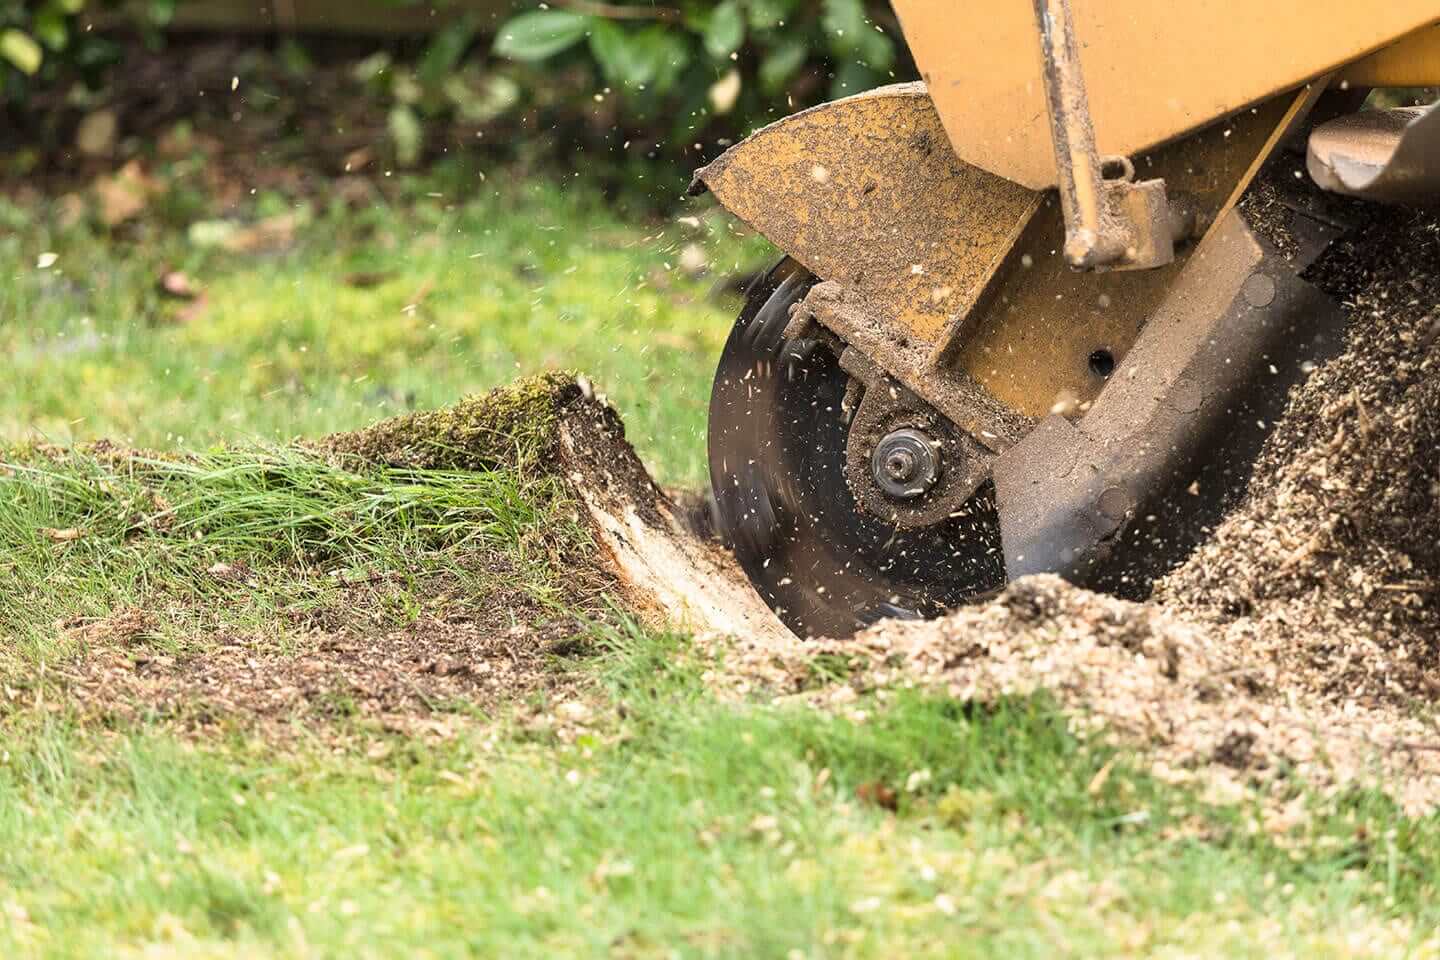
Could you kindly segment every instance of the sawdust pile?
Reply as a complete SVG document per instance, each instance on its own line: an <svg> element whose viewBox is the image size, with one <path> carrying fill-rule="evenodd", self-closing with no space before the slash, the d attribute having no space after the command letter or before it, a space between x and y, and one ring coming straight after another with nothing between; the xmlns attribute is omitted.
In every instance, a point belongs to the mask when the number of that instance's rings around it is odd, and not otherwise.
<svg viewBox="0 0 1440 960"><path fill-rule="evenodd" d="M1248 498L1186 564L1158 588L1156 599L1223 627L1226 642L1251 661L1275 664L1290 685L1335 701L1354 700L1364 705L1435 699L1440 692L1440 380L1440 221L1433 216L1382 217L1330 249L1308 278L1346 305L1351 317L1347 352L1319 369L1296 395L1257 467Z"/></svg>
<svg viewBox="0 0 1440 960"><path fill-rule="evenodd" d="M934 622L884 622L846 642L760 642L744 637L710 643L726 668L710 675L718 687L744 697L763 689L830 708L847 709L860 693L919 687L977 703L1044 693L1068 713L1073 733L1140 748L1154 775L1171 783L1197 783L1217 802L1232 802L1250 785L1283 797L1296 782L1330 791L1358 786L1382 789L1413 814L1428 811L1440 802L1440 734L1433 725L1398 708L1324 699L1296 689L1278 664L1252 661L1213 626L1155 604L1136 604L1077 588L1056 577L1038 575L1014 583L989 604L959 610ZM848 664L848 681L817 685L815 666L820 661Z"/></svg>

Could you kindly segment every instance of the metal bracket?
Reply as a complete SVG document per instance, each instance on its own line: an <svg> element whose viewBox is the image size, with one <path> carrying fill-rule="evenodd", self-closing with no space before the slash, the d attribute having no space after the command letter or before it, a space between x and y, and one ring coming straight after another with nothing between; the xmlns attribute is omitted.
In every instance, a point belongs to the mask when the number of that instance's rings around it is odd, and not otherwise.
<svg viewBox="0 0 1440 960"><path fill-rule="evenodd" d="M860 510L888 521L898 529L918 529L940 523L959 514L976 491L989 477L994 454L956 427L928 403L886 375L853 347L844 348L839 364L851 377L851 385L862 384L860 398L849 424L846 467L847 482ZM909 495L895 496L875 474L875 452L887 438L912 433L930 448L924 453L933 460L933 478Z"/></svg>
<svg viewBox="0 0 1440 960"><path fill-rule="evenodd" d="M1080 62L1069 0L1033 0L1041 42L1045 85L1057 171L1057 181L1066 227L1064 255L1073 267L1097 270L1146 269L1166 265L1174 259L1175 229L1163 179L1134 182L1135 170L1128 158L1099 156Z"/></svg>
<svg viewBox="0 0 1440 960"><path fill-rule="evenodd" d="M810 338L821 328L873 363L876 368L910 389L990 451L999 452L1016 442L1032 427L1034 421L1008 410L961 370L937 362L930 343L896 334L884 315L854 290L833 280L817 283L795 309L785 335L792 338Z"/></svg>
<svg viewBox="0 0 1440 960"><path fill-rule="evenodd" d="M1326 295L1294 274L1303 265L1278 255L1233 210L1217 225L1089 412L1077 424L1053 415L995 461L994 471L1007 572L1010 577L1053 571L1080 585L1142 596L1151 580L1181 558L1245 483L1251 463L1285 403L1288 388L1341 345L1345 315ZM1310 221L1304 228L1329 233L1326 225Z"/></svg>

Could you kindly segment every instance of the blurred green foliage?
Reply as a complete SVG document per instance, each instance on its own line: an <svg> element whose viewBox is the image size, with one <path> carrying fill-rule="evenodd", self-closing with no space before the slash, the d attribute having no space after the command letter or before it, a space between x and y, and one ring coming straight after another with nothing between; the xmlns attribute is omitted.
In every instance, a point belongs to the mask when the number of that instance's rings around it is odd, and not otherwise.
<svg viewBox="0 0 1440 960"><path fill-rule="evenodd" d="M683 0L677 4L590 0L557 0L553 3L523 3L497 27L473 13L454 17L432 35L417 62L403 62L383 52L360 64L378 94L391 99L388 130L399 165L409 165L421 157L427 125L457 119L483 125L502 117L526 116L528 134L558 135L572 150L624 155L620 165L661 158L685 172L762 123L823 100L861 91L914 73L888 3L857 0ZM464 9L464 2L451 0L452 9ZM488 40L490 59L481 54Z"/></svg>
<svg viewBox="0 0 1440 960"><path fill-rule="evenodd" d="M914 76L893 12L882 0L520 0L497 18L494 4L464 0L354 0L380 15L386 7L414 7L423 36L377 38L369 55L346 48L352 77L384 112L384 139L397 166L413 166L432 157L443 130L462 126L490 131L506 141L541 139L566 151L608 156L624 168L653 161L688 170L764 122L827 99ZM58 104L84 111L106 95L106 73L135 51L134 33L156 49L177 10L204 9L208 0L0 0L0 105L15 111L53 110ZM287 69L306 71L311 65L312 38L285 37L279 47ZM20 124L18 130L71 128L52 121L48 125ZM333 52L312 63L333 66Z"/></svg>
<svg viewBox="0 0 1440 960"><path fill-rule="evenodd" d="M118 62L122 49L112 40L90 29L85 15L99 10L114 10L121 0L0 0L0 103L21 103L36 86L54 82L63 76L76 74L87 83L96 84L102 79L104 70ZM151 35L170 21L179 0L146 0L127 8L136 27Z"/></svg>
<svg viewBox="0 0 1440 960"><path fill-rule="evenodd" d="M616 97L620 119L627 122L668 120L672 137L689 140L716 124L744 131L756 121L818 101L866 90L910 70L889 4L854 0L727 0L718 3L683 0L674 6L563 0L519 13L501 25L494 42L495 54L521 63L586 64L595 74L595 100Z"/></svg>

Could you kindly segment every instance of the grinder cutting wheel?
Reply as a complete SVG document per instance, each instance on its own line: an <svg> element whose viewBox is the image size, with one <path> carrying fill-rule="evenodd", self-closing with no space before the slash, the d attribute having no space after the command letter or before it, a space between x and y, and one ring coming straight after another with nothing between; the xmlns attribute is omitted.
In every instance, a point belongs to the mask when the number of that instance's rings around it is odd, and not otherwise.
<svg viewBox="0 0 1440 960"><path fill-rule="evenodd" d="M1136 593L1183 555L1239 488L1290 386L1340 342L1341 311L1300 275L1343 226L1348 208L1330 193L1401 204L1440 201L1440 106L1357 112L1370 87L1440 86L1440 0L1169 4L1132 0L984 0L958 17L952 0L896 0L895 6L926 83L898 84L807 110L764 128L697 173L696 184L782 249L786 259L752 289L720 360L710 403L710 470L721 529L756 588L797 634L843 636L883 616L929 616L1027 573L1050 571L1095 588Z"/></svg>

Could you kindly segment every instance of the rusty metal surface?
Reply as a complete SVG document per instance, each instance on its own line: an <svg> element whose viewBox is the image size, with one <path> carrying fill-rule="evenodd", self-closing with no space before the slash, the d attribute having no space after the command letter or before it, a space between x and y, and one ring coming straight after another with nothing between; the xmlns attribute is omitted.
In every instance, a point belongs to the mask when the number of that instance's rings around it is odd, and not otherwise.
<svg viewBox="0 0 1440 960"><path fill-rule="evenodd" d="M1075 582L1127 593L1143 593L1149 579L1181 556L1240 485L1291 385L1303 377L1307 362L1322 359L1340 347L1344 314L1329 299L1294 274L1304 265L1273 254L1250 230L1239 213L1232 211L1205 242L1203 254L1195 257L1091 411L1076 424L1055 415L995 461L994 474L1008 574L1011 578L1042 571L1060 573Z"/></svg>
<svg viewBox="0 0 1440 960"><path fill-rule="evenodd" d="M764 128L696 173L722 204L818 276L847 283L910 337L934 341L947 326L966 313L1040 203L1040 195L956 159L923 84L900 84L804 111Z"/></svg>
<svg viewBox="0 0 1440 960"><path fill-rule="evenodd" d="M1354 0L1209 0L1158 4L1152 0L1075 0L1076 31L1085 69L1098 145L1103 154L1133 155L1360 58L1440 19L1438 0L1388 0L1384 3L1361 3ZM959 158L1036 190L1057 183L1031 5L1010 0L976 0L960 7L952 0L893 0L907 40Z"/></svg>
<svg viewBox="0 0 1440 960"><path fill-rule="evenodd" d="M859 509L893 524L897 529L912 529L932 526L959 512L989 476L994 455L977 444L969 435L953 426L932 407L891 379L882 377L866 385L859 406L851 420L847 444L846 478ZM936 484L912 499L898 499L889 495L874 482L872 455L881 438L896 431L909 429L920 431L932 444L939 469Z"/></svg>
<svg viewBox="0 0 1440 960"><path fill-rule="evenodd" d="M1175 238L1163 180L1134 181L1134 169L1124 157L1102 159L1098 151L1074 29L1071 0L1033 0L1042 53L1043 74L1056 166L1058 191L1065 220L1064 254L1071 266L1088 269L1150 269L1172 262ZM1107 168L1119 168L1120 174L1107 173Z"/></svg>
<svg viewBox="0 0 1440 960"><path fill-rule="evenodd" d="M850 306L833 322L884 369L994 451L1001 451L1059 404L1078 414L1106 383L1087 363L1091 354L1102 349L1120 362L1193 248L1181 247L1172 265L1149 271L1076 273L1058 250L1065 225L1052 195L1032 214L1011 194L1002 194L1000 205L1025 226L999 261L949 263L936 254L917 275L910 266L915 250L948 249L961 260L972 247L933 239L960 234L956 219L968 208L995 209L981 190L1001 182L960 164L961 178L941 184L950 163L939 158L946 146L917 155L894 133L856 143L826 140L825 130L840 138L876 110L909 116L892 122L902 130L927 115L917 84L809 111L805 129L787 133L788 120L765 129L699 173L724 204L803 264L830 264L835 274L811 266L822 278L844 281ZM1270 102L1134 161L1146 178L1166 178L1172 201L1187 204L1203 226L1234 200L1287 126L1299 120L1314 98L1309 94ZM914 195L906 193L917 180L902 170L869 192L882 195L881 215L861 211L866 172L904 159L912 171L919 157L927 168ZM802 139L827 158L843 153L826 184L817 184L795 152ZM925 322L905 324L894 311L898 301L924 311ZM940 311L934 293L961 282L961 274L982 290L951 291ZM838 311L842 300L828 288L816 293ZM995 256L995 242L972 248L976 255ZM830 109L843 111L835 126L821 122ZM923 131L936 132L933 110ZM938 195L947 199L938 211L931 202Z"/></svg>
<svg viewBox="0 0 1440 960"><path fill-rule="evenodd" d="M1033 423L1031 419L1017 415L990 396L960 368L930 366L930 343L897 334L887 318L853 288L832 280L815 284L797 310L795 321L811 320L828 330L891 377L908 387L987 448L999 452L1020 439Z"/></svg>
<svg viewBox="0 0 1440 960"><path fill-rule="evenodd" d="M1307 167L1313 180L1326 190L1376 200L1401 203L1440 203L1440 103L1432 106L1369 111L1336 118L1313 129L1308 140Z"/></svg>

